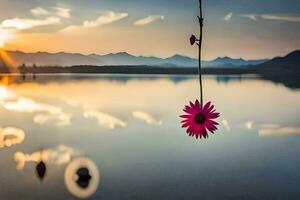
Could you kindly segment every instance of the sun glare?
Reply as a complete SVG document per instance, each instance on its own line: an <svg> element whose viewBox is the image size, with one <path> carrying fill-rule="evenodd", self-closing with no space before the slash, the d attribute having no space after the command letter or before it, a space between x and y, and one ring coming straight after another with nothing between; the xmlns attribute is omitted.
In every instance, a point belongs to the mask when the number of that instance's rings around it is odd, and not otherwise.
<svg viewBox="0 0 300 200"><path fill-rule="evenodd" d="M8 30L6 30L0 29L0 47L3 47L5 45L5 41L6 42L12 38L12 32Z"/></svg>

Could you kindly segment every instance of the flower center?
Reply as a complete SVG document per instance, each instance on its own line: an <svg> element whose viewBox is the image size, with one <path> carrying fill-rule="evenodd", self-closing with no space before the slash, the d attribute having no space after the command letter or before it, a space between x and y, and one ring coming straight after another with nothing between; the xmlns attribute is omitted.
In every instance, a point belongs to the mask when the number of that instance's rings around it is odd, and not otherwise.
<svg viewBox="0 0 300 200"><path fill-rule="evenodd" d="M197 124L203 124L205 122L206 118L205 117L202 113L199 113L195 115L194 119Z"/></svg>

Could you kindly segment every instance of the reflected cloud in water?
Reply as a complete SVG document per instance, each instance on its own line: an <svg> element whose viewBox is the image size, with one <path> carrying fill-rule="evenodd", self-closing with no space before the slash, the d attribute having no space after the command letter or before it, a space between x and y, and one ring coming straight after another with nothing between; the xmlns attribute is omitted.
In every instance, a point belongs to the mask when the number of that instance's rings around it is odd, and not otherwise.
<svg viewBox="0 0 300 200"><path fill-rule="evenodd" d="M13 100L1 102L4 108L5 108L8 110L14 111L17 112L25 112L29 113L40 112L48 112L52 114L56 114L61 112L61 109L57 107L45 104L39 103L33 100L27 98L21 97Z"/></svg>
<svg viewBox="0 0 300 200"><path fill-rule="evenodd" d="M153 125L162 125L162 120L157 119L153 116L146 112L140 111L135 111L133 112L132 113L133 117L142 121L143 121L148 124Z"/></svg>
<svg viewBox="0 0 300 200"><path fill-rule="evenodd" d="M263 137L270 136L300 136L300 127L283 127L279 128L264 128L259 130L258 132L259 136L265 136Z"/></svg>
<svg viewBox="0 0 300 200"><path fill-rule="evenodd" d="M259 125L259 128L273 129L280 128L280 125L276 124L268 123L264 124Z"/></svg>
<svg viewBox="0 0 300 200"><path fill-rule="evenodd" d="M90 159L85 157L81 157L74 160L70 162L67 166L65 170L64 181L65 179L65 184L69 192L77 198L86 199L93 195L97 190L99 185L100 179L100 174L97 165Z"/></svg>
<svg viewBox="0 0 300 200"><path fill-rule="evenodd" d="M18 128L11 127L1 128L0 126L0 148L6 147L10 147L14 145L20 144L24 141L25 137L25 134L23 130Z"/></svg>
<svg viewBox="0 0 300 200"><path fill-rule="evenodd" d="M85 111L84 112L84 117L88 119L91 118L93 118L97 120L99 125L109 129L113 129L117 127L127 127L127 122L124 121L116 117L109 114L94 110L87 110Z"/></svg>
<svg viewBox="0 0 300 200"><path fill-rule="evenodd" d="M12 92L8 91L8 89L4 86L0 85L0 100L1 102L9 100L14 98L15 96Z"/></svg>
<svg viewBox="0 0 300 200"><path fill-rule="evenodd" d="M300 127L294 126L288 126L290 127L285 126L281 126L278 124L266 123L258 124L260 123L255 123L252 121L246 121L244 125L247 130L257 129L257 134L262 137L281 136L281 137L296 136L300 136Z"/></svg>
<svg viewBox="0 0 300 200"><path fill-rule="evenodd" d="M31 99L19 96L18 96L14 93L10 91L4 86L0 86L0 105L7 110L16 112L25 113L34 113L43 112L43 114L39 114L34 117L33 121L38 124L44 124L48 122L53 121L55 122L56 126L63 126L70 125L71 121L71 115L69 114L64 113L61 108L47 104L37 102Z"/></svg>
<svg viewBox="0 0 300 200"><path fill-rule="evenodd" d="M39 114L34 117L34 122L41 125L45 124L49 122L55 122L55 125L58 126L66 126L71 124L71 114L67 114L62 112L61 113L53 114Z"/></svg>
<svg viewBox="0 0 300 200"><path fill-rule="evenodd" d="M227 131L231 131L231 128L229 123L228 120L224 119L223 118L222 123L223 125Z"/></svg>
<svg viewBox="0 0 300 200"><path fill-rule="evenodd" d="M249 130L251 130L253 128L254 124L252 121L247 121L245 124L245 128Z"/></svg>
<svg viewBox="0 0 300 200"><path fill-rule="evenodd" d="M17 163L17 168L18 170L22 170L25 166L26 162L30 162L39 163L41 160L47 163L58 165L62 165L67 163L71 161L72 157L75 157L80 155L83 154L79 151L70 147L63 145L59 145L59 146L52 148L34 152L32 153L17 152L14 154L14 158Z"/></svg>

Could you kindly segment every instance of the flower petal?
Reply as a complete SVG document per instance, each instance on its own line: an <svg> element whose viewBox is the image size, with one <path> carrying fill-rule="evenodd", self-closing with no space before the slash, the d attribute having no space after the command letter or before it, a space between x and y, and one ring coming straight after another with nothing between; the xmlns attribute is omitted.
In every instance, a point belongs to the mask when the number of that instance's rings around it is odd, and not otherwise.
<svg viewBox="0 0 300 200"><path fill-rule="evenodd" d="M220 124L216 122L212 120L211 120L213 125L218 125Z"/></svg>
<svg viewBox="0 0 300 200"><path fill-rule="evenodd" d="M183 111L189 114L193 114L194 112L193 108L188 106L185 106L185 109Z"/></svg>
<svg viewBox="0 0 300 200"><path fill-rule="evenodd" d="M190 115L181 115L180 118L190 118L192 116Z"/></svg>
<svg viewBox="0 0 300 200"><path fill-rule="evenodd" d="M208 134L206 128L204 128L203 134L204 138L208 138Z"/></svg>
<svg viewBox="0 0 300 200"><path fill-rule="evenodd" d="M195 103L195 107L194 108L198 110L202 109L201 108L199 100L196 100Z"/></svg>
<svg viewBox="0 0 300 200"><path fill-rule="evenodd" d="M187 133L191 133L191 127L188 127L187 132Z"/></svg>
<svg viewBox="0 0 300 200"><path fill-rule="evenodd" d="M194 105L190 100L190 104L191 108L195 109L194 108Z"/></svg>
<svg viewBox="0 0 300 200"><path fill-rule="evenodd" d="M186 124L182 124L182 128L185 128L191 125L188 123L184 123Z"/></svg>
<svg viewBox="0 0 300 200"><path fill-rule="evenodd" d="M215 133L213 132L218 129L217 128L213 123L206 123L206 125L205 125L209 132L210 131L211 133Z"/></svg>
<svg viewBox="0 0 300 200"><path fill-rule="evenodd" d="M214 119L220 117L220 114L218 113L211 113L207 114L207 117L210 119Z"/></svg>
<svg viewBox="0 0 300 200"><path fill-rule="evenodd" d="M210 108L207 109L207 112L211 112L214 108L214 105L211 105Z"/></svg>
<svg viewBox="0 0 300 200"><path fill-rule="evenodd" d="M207 102L209 103L205 104L204 108L203 106L203 111L206 112L209 107L210 107L211 103L212 102Z"/></svg>

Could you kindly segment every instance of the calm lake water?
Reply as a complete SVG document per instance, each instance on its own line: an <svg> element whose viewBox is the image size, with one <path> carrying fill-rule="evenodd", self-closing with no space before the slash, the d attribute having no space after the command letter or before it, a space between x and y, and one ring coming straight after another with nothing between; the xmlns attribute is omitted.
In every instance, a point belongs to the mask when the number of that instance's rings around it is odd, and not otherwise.
<svg viewBox="0 0 300 200"><path fill-rule="evenodd" d="M49 199L53 200L82 198L91 195L90 199L203 199L300 199L300 92L299 88L253 76L242 77L232 76L205 76L204 81L204 93L206 101L211 100L221 114L219 130L207 140L197 140L187 135L180 125L179 115L181 115L183 106L191 100L196 100L198 93L197 76L149 76L61 75L57 76L39 75L34 79L30 76L24 80L17 76L2 76L0 87L0 199ZM75 186L79 176L67 170L79 162L79 166L91 165L97 168L89 171L89 180L88 185ZM37 166L42 160L47 170L42 180L37 175Z"/></svg>

